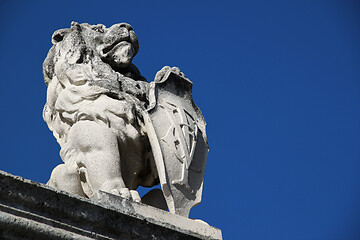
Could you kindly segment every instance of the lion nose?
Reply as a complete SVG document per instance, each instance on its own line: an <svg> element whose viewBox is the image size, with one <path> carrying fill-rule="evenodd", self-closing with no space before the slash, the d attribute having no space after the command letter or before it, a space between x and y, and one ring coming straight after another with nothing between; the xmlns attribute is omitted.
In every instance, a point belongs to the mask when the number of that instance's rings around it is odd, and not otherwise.
<svg viewBox="0 0 360 240"><path fill-rule="evenodd" d="M114 26L118 25L120 27L125 27L128 31L133 30L131 25L127 23L121 23L113 25Z"/></svg>
<svg viewBox="0 0 360 240"><path fill-rule="evenodd" d="M123 25L119 24L116 24L109 28L104 37L104 43L107 44L112 44L119 41L129 41L130 37L130 34L128 28ZM130 24L129 26L131 27Z"/></svg>

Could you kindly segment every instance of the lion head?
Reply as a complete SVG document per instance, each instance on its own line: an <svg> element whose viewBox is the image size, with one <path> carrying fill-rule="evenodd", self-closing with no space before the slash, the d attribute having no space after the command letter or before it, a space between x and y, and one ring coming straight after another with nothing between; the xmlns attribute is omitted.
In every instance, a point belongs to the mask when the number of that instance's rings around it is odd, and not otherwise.
<svg viewBox="0 0 360 240"><path fill-rule="evenodd" d="M91 25L84 23L80 24L76 22L71 22L71 28L62 29L55 31L52 37L53 46L50 50L43 64L43 71L45 82L48 85L55 73L56 69L56 64L60 59L62 64L67 64L60 70L60 76L63 69L68 67L73 64L85 63L92 61L99 65L105 67L100 72L111 75L110 70L121 73L126 76L136 80L144 80L139 71L132 63L132 61L139 49L138 39L130 24L124 23L119 23L107 28L103 24ZM111 70L104 66L104 63L110 66Z"/></svg>

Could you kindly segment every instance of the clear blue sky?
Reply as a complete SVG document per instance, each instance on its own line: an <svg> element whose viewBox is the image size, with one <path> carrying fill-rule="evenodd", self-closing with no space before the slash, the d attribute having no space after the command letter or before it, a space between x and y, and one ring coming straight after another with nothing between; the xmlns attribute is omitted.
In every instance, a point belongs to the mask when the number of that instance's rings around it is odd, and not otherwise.
<svg viewBox="0 0 360 240"><path fill-rule="evenodd" d="M0 20L2 24L0 38L0 126L1 170L43 183L47 181L53 168L61 162L58 145L42 118L42 108L45 102L46 90L42 75L42 63L51 45L51 35L57 29L69 27L72 20L94 24L102 23L108 26L120 22L130 22L139 38L140 50L134 62L149 82L164 65L177 66L194 82L194 98L207 120L210 149L204 185L203 203L192 210L191 217L202 219L223 230L224 239L261 240L265 239L284 240L351 240L360 238L360 1L256 1L118 1L20 1L0 0Z"/></svg>

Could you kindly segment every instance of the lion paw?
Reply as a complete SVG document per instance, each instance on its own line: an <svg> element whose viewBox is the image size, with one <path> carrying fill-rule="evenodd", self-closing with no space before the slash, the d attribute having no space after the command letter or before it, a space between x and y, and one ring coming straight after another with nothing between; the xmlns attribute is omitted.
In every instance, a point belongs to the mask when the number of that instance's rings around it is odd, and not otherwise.
<svg viewBox="0 0 360 240"><path fill-rule="evenodd" d="M185 77L185 74L183 72L182 73L178 67L173 67L165 66L159 71L158 71L155 77L154 81L160 83L158 82L162 82L166 79L164 79L170 71L171 72L175 73L175 74L180 76Z"/></svg>
<svg viewBox="0 0 360 240"><path fill-rule="evenodd" d="M119 189L113 189L109 192L112 194L119 196L123 198L137 202L141 202L141 199L137 191L135 190L130 190L127 188L121 188Z"/></svg>

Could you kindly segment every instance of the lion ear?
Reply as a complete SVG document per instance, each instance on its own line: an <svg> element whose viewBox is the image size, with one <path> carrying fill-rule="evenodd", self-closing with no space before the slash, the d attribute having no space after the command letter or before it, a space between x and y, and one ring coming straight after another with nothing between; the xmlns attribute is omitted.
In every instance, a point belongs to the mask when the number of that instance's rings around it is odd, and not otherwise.
<svg viewBox="0 0 360 240"><path fill-rule="evenodd" d="M62 29L55 31L53 35L52 36L52 43L55 44L63 40L63 39L65 35L65 34L69 32L69 29Z"/></svg>

